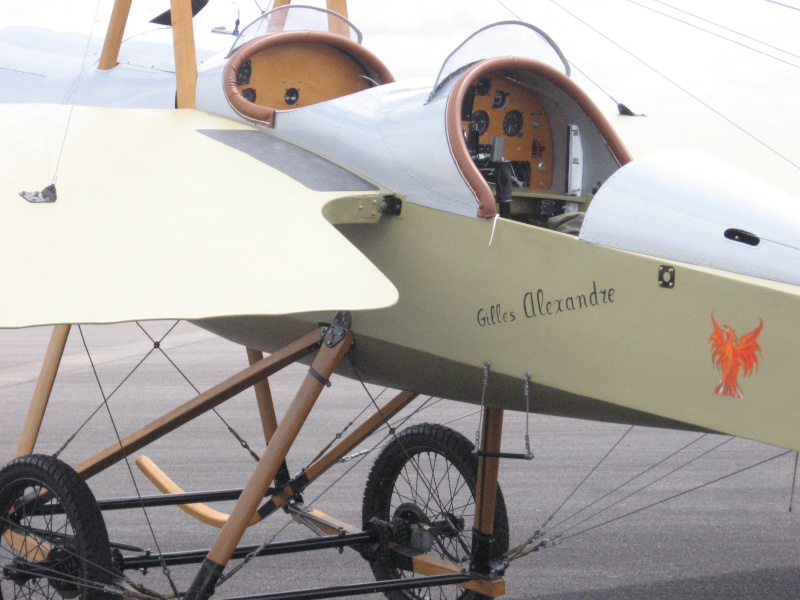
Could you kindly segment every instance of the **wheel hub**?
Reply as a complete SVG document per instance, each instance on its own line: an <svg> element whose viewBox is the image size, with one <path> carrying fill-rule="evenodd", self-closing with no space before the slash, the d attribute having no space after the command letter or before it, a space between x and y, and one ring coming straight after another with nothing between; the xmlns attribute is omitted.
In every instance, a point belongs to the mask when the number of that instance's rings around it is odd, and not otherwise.
<svg viewBox="0 0 800 600"><path fill-rule="evenodd" d="M81 589L74 583L80 578L80 560L66 548L53 548L46 559L38 562L29 561L18 556L10 563L5 564L2 569L3 578L19 586L23 585L30 581L38 578L47 579L48 583L65 599L77 598Z"/></svg>
<svg viewBox="0 0 800 600"><path fill-rule="evenodd" d="M78 596L80 592L79 588L75 583L80 577L80 559L72 552L66 548L53 548L45 562L48 563L49 568L47 569L50 576L48 580L51 586L59 592L63 598L68 599L74 598ZM55 570L56 574L52 574Z"/></svg>
<svg viewBox="0 0 800 600"><path fill-rule="evenodd" d="M423 510L415 504L410 502L406 502L398 506L393 515L393 520L396 518L402 519L411 524L430 524L430 520Z"/></svg>

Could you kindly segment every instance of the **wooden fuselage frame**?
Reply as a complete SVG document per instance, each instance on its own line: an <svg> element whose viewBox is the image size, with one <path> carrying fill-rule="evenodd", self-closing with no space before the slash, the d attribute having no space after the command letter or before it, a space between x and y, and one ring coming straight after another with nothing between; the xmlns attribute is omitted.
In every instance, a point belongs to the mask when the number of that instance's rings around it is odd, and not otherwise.
<svg viewBox="0 0 800 600"><path fill-rule="evenodd" d="M333 372L353 345L353 334L348 331L339 339L331 341L328 326L316 329L266 357L259 350L246 349L250 366L75 466L76 470L85 480L99 473L250 387L254 388L267 447L229 516L201 504L180 505L190 515L221 530L195 581L203 580L202 570L210 564L220 573L232 557L246 530L294 499L299 493L416 398L415 392L401 392L378 409L336 445L317 458L299 477L279 486L275 493L268 493L296 437ZM502 410L486 408L481 448L489 456L480 456L473 530L477 536L492 538L499 458L490 455L499 452L502 433ZM47 354L19 441L17 457L33 453L63 351L71 326L63 325L54 328ZM311 360L311 366L294 399L281 419L277 418L268 381L270 375L303 358ZM360 531L360 527L348 524L317 510L302 510L294 516L298 522L312 521L315 528L331 536ZM410 563L413 571L424 576L463 574L464 566L424 554L415 554ZM46 560L47 550L39 539L29 542L27 535L6 531L4 538L31 561ZM476 573L476 577L458 585L494 597L505 594L504 581L499 578L485 579L486 573ZM183 492L150 460L140 456L139 467L166 494ZM204 590L195 585L187 593L194 598L202 598Z"/></svg>
<svg viewBox="0 0 800 600"><path fill-rule="evenodd" d="M572 237L510 221L494 223L413 204L413 197L401 216L372 225L344 225L341 231L397 285L402 300L394 307L354 315L360 343L353 358L371 380L407 388L364 425L310 466L305 475L311 482L411 399L415 392L431 392L474 403L486 391L485 451L499 448L503 409L523 409L522 375L530 371L536 412L636 423L706 428L800 450L800 408L796 399L795 340L798 291L796 287L582 243ZM252 385L261 386L257 396L268 447L207 557L217 566L226 566L323 386L318 376L307 376L288 412L278 424L265 382L270 374L319 348L325 334L320 329L293 342L289 340L321 319L318 314L295 317L263 317L205 320L200 325L249 346L275 351L267 359L250 352L252 366L76 466L86 479ZM712 313L744 331L763 320L764 365L748 383L746 398L734 400L714 395L717 380L708 349ZM57 327L16 454L32 452L68 327ZM474 530L491 536L497 458L481 459ZM352 341L350 333L337 347L322 347L313 364L314 372L324 380L333 372ZM414 568L422 573L456 572L462 567L420 557ZM475 581L464 585L492 596L502 594L502 581ZM475 184L479 216L494 216L492 198ZM296 493L290 483L270 498L274 508L280 507ZM450 135L459 136L464 123L450 109ZM482 369L487 360L492 364L492 383L482 391ZM673 286L659 286L663 267L674 269ZM609 135L614 154L621 164L630 158ZM266 93L269 104L279 104L282 84ZM192 106L185 85L179 85L179 106ZM527 141L518 151L530 154L534 140ZM311 94L312 103L328 99L323 93ZM185 14L176 9L175 21L185 20ZM547 189L548 179L530 186ZM176 47L188 46L176 36ZM269 82L257 83L265 91Z"/></svg>

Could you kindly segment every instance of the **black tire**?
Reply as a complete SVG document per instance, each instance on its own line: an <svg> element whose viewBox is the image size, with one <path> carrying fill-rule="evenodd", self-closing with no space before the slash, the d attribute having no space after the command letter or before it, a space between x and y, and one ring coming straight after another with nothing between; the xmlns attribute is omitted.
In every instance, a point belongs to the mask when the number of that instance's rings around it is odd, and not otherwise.
<svg viewBox="0 0 800 600"><path fill-rule="evenodd" d="M362 515L364 527L368 528L373 517L390 523L396 515L411 516L416 515L431 523L453 523L449 533L436 536L437 541L429 553L443 559L468 565L471 548L475 490L477 478L478 458L473 454L474 446L461 434L441 425L423 424L409 427L398 434L382 451L376 460L368 477L363 500ZM454 586L388 593L391 600L403 600L411 598L455 598L462 600L484 598L483 595ZM492 558L498 558L509 549L509 529L507 513L502 493L498 485L495 513ZM370 557L370 565L375 576L379 580L413 577L413 573L399 569L381 556Z"/></svg>
<svg viewBox="0 0 800 600"><path fill-rule="evenodd" d="M93 495L84 481L72 468L55 458L39 455L29 455L12 461L0 471L0 599L5 600L61 599L100 600L111 597L101 590L112 581L112 564L108 536L103 518ZM19 541L23 537L32 547L22 548ZM12 543L12 535L16 536L17 544ZM58 505L64 510L52 510Z"/></svg>

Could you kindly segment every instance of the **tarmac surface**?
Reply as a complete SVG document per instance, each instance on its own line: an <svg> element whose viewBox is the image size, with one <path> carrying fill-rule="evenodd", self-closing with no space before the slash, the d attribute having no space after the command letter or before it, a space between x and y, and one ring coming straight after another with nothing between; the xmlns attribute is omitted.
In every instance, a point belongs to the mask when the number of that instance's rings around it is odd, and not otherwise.
<svg viewBox="0 0 800 600"><path fill-rule="evenodd" d="M503 460L499 477L508 507L512 545L523 542L555 513L547 526L557 544L512 562L506 574L507 598L555 600L647 600L675 598L788 599L800 596L800 497L790 513L796 454L742 439L534 416L528 421L534 461ZM246 366L245 350L181 321L156 351L153 344L174 324L160 323L73 327L36 451L52 455L78 430L58 456L71 465L114 442L116 428L123 436L194 395ZM228 430L228 424L260 455L264 445L253 393L249 390L218 408L219 416L208 413L136 454L147 454L184 489L195 491L242 487L255 461ZM372 581L372 571L355 551L325 550L253 561L217 590L214 599ZM0 330L0 412L4 435L0 439L0 464L12 459L51 329ZM163 551L210 547L218 531L193 519L173 506L153 509L120 511L105 514L111 539ZM360 382L336 376L320 399L289 456L289 469L297 473L371 402ZM377 450L341 464L312 485L304 495L308 505L359 526L363 487ZM473 441L479 418L474 406L444 401L428 401L428 408L411 415L424 399L404 411L405 425L422 422L446 423ZM88 481L97 498L156 494L155 489L137 469L122 463ZM279 512L247 533L247 543L308 537L310 533ZM269 380L280 417L307 369L294 364ZM512 453L524 450L525 414L506 414L503 449ZM158 568L139 579L149 587L167 593L171 588ZM197 567L173 567L170 574L179 589L186 589ZM106 396L114 424L102 401ZM227 512L231 503L213 506ZM369 386L372 396L383 391ZM96 408L98 413L80 428Z"/></svg>

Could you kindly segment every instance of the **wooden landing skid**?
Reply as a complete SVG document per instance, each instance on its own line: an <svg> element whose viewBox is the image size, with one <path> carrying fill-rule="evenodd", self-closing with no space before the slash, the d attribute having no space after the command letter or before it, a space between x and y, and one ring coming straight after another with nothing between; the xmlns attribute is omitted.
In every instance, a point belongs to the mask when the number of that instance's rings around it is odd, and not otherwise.
<svg viewBox="0 0 800 600"><path fill-rule="evenodd" d="M302 490L355 448L417 396L411 392L400 392L337 444L319 457L299 476L287 481L279 476L289 450L329 378L353 344L349 315L341 312L331 326L321 327L266 357L257 351L247 349L250 366L77 465L75 469L85 480L91 477L250 387L254 387L267 447L229 515L197 503L181 507L192 516L221 529L186 596L190 600L205 600L210 597L227 564L236 552L246 529L286 505L297 521L308 525L320 535L342 535L355 532L365 535L360 529L317 511L307 511L295 502ZM489 596L505 594L504 580L485 578L490 572L489 549L492 537L499 458L482 455L496 453L500 447L503 411L499 409L485 409L479 458L473 529L473 554L470 572L477 577L456 584ZM69 331L69 326L58 326L54 330L17 450L19 456L33 451ZM315 352L313 363L282 419L277 419L268 381L270 375ZM464 576L464 566L393 545L391 549L404 568L424 576ZM145 460L143 470L161 491L169 494L182 493L181 488L151 462ZM15 534L13 546L26 548L25 537ZM269 491L274 481L279 486Z"/></svg>

